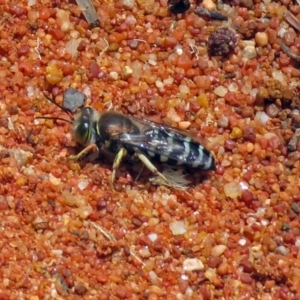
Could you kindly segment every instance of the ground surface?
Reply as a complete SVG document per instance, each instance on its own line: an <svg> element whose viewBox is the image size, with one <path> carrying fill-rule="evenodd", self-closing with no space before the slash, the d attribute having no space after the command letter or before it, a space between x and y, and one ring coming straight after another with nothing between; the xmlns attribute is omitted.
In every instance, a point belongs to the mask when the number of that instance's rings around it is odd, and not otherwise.
<svg viewBox="0 0 300 300"><path fill-rule="evenodd" d="M0 299L232 299L300 299L300 259L299 192L300 158L297 129L299 125L299 70L297 66L300 51L299 24L300 8L296 1L227 1L217 7L213 2L193 3L185 14L171 14L166 1L143 0L93 1L102 25L91 30L75 2L59 1L0 1L0 220ZM185 192L162 186L152 186L148 180L149 174L142 174L138 180L124 167L118 172L115 193L109 187L110 163L69 162L67 156L80 151L71 138L71 124L59 121L33 119L39 116L69 117L42 96L45 91L61 104L65 90L71 86L88 95L87 104L100 111L108 109L174 126L198 136L215 155L217 168L200 181L196 174L189 176L193 185ZM214 20L214 9L229 20ZM196 7L203 9L195 14Z"/></svg>

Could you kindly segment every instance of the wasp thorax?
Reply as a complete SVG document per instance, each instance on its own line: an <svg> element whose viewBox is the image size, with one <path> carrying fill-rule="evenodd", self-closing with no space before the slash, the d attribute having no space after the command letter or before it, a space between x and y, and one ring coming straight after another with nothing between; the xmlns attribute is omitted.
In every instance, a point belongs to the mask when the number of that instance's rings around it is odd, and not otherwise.
<svg viewBox="0 0 300 300"><path fill-rule="evenodd" d="M84 107L74 118L72 134L74 140L79 144L85 146L89 144L94 142L95 138L95 134L94 125L95 122L99 117L98 113L93 109L90 107Z"/></svg>

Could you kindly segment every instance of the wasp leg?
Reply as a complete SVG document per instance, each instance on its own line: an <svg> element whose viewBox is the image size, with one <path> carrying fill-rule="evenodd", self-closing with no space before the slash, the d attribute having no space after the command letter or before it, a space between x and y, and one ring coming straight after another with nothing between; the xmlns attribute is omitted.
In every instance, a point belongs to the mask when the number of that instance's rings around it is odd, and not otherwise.
<svg viewBox="0 0 300 300"><path fill-rule="evenodd" d="M139 153L134 154L139 158L146 167L155 175L160 177L166 183L170 186L173 186L165 176L157 170L157 169L146 156L140 153Z"/></svg>
<svg viewBox="0 0 300 300"><path fill-rule="evenodd" d="M87 155L89 152L93 151L97 151L99 150L96 144L95 145L94 143L89 145L85 148L79 153L77 155L73 155L69 156L69 159L74 160L78 160L83 157Z"/></svg>
<svg viewBox="0 0 300 300"><path fill-rule="evenodd" d="M113 165L113 169L111 174L110 183L111 189L114 189L113 184L115 180L116 174L116 172L119 167L121 163L123 158L127 155L127 150L125 148L121 148L119 152L117 154L114 160Z"/></svg>

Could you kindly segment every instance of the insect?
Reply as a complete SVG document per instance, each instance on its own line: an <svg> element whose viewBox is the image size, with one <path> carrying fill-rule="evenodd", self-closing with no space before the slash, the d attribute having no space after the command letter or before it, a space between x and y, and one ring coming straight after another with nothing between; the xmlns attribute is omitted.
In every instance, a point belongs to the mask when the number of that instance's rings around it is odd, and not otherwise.
<svg viewBox="0 0 300 300"><path fill-rule="evenodd" d="M83 107L70 121L62 118L46 117L39 118L57 119L69 122L72 126L72 138L84 149L76 155L69 158L78 160L86 155L91 151L97 151L104 150L115 155L110 180L110 184L112 188L116 177L116 173L123 159L127 158L132 161L140 160L152 173L160 178L167 185L172 186L172 183L154 166L150 160L154 160L171 165L196 169L201 170L215 170L215 164L213 155L202 145L192 138L178 130L161 124L111 111L101 113L90 107ZM70 115L70 111L68 111L46 95L45 95L50 101L59 107Z"/></svg>

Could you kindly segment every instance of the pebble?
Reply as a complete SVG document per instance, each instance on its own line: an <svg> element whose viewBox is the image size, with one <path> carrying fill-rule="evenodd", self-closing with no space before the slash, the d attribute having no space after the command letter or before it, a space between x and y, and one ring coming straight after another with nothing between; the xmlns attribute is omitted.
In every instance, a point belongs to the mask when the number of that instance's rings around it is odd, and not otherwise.
<svg viewBox="0 0 300 300"><path fill-rule="evenodd" d="M266 32L257 32L255 35L255 41L258 46L263 46L261 47L268 45L268 36Z"/></svg>
<svg viewBox="0 0 300 300"><path fill-rule="evenodd" d="M63 96L63 107L72 112L75 112L77 108L82 107L87 98L87 96L83 93L73 88L68 88L65 92Z"/></svg>
<svg viewBox="0 0 300 300"><path fill-rule="evenodd" d="M113 80L117 80L119 76L117 72L113 71L111 71L108 76L109 78Z"/></svg>
<svg viewBox="0 0 300 300"><path fill-rule="evenodd" d="M246 273L241 273L240 275L240 279L242 283L247 284L248 284L252 283L252 279L250 275Z"/></svg>
<svg viewBox="0 0 300 300"><path fill-rule="evenodd" d="M61 179L56 177L50 173L49 176L49 180L52 184L56 186L60 185L61 181Z"/></svg>
<svg viewBox="0 0 300 300"><path fill-rule="evenodd" d="M129 10L134 8L135 4L135 0L122 0L121 3L124 8Z"/></svg>
<svg viewBox="0 0 300 300"><path fill-rule="evenodd" d="M155 295L162 296L163 294L163 290L159 287L155 285L151 285L153 286L150 286L148 290L152 293L157 294Z"/></svg>
<svg viewBox="0 0 300 300"><path fill-rule="evenodd" d="M242 189L239 183L237 182L229 182L224 185L224 191L226 196L232 199L236 199L240 197L242 193Z"/></svg>
<svg viewBox="0 0 300 300"><path fill-rule="evenodd" d="M216 256L216 257L221 255L226 251L227 247L226 245L217 245L213 247L212 250L211 254L212 256Z"/></svg>
<svg viewBox="0 0 300 300"><path fill-rule="evenodd" d="M275 249L275 253L280 254L285 256L289 253L289 249L282 245L280 246L279 246Z"/></svg>
<svg viewBox="0 0 300 300"><path fill-rule="evenodd" d="M240 128L236 127L233 127L232 131L230 135L230 138L234 140L234 139L238 139L242 137L243 136L243 132Z"/></svg>
<svg viewBox="0 0 300 300"><path fill-rule="evenodd" d="M169 109L167 113L167 117L174 122L177 122L175 123L182 121L180 116L177 114L176 110L172 107L170 108Z"/></svg>
<svg viewBox="0 0 300 300"><path fill-rule="evenodd" d="M187 121L182 121L178 123L178 126L180 130L184 130L188 129L191 124L191 122Z"/></svg>
<svg viewBox="0 0 300 300"><path fill-rule="evenodd" d="M184 271L200 271L204 269L204 265L201 260L200 260L196 258L186 258L183 263L183 267Z"/></svg>
<svg viewBox="0 0 300 300"><path fill-rule="evenodd" d="M252 59L256 57L257 55L257 54L256 50L254 46L248 45L250 46L247 46L243 49L242 54L243 57L248 59Z"/></svg>
<svg viewBox="0 0 300 300"><path fill-rule="evenodd" d="M171 15L168 5L170 1L180 4L180 0L131 0L109 1L100 6L93 2L100 17L101 27L91 28L77 5L64 5L57 9L48 1L43 1L43 8L36 0L20 1L10 4L3 0L4 12L9 18L2 25L0 52L3 59L0 74L0 93L6 101L0 101L0 132L1 188L0 207L3 231L1 261L21 261L27 276L20 277L20 264L12 263L6 265L0 299L17 299L23 296L35 300L49 295L51 299L74 297L107 300L111 297L122 299L218 299L287 299L297 292L300 241L298 237L300 196L298 184L300 172L300 152L289 152L291 146L300 151L299 138L300 126L297 74L291 57L281 51L280 38L295 54L300 48L298 35L292 24L286 24L285 15L289 11L299 18L300 10L291 0L271 1L245 0L227 1L217 6L217 0L199 1L212 17L220 13L228 16L228 22L216 21L194 14L196 1L182 0L192 4L191 10L180 16ZM131 173L131 166L124 163L118 172L115 185L117 193L108 187L113 163L105 160L72 162L65 156L81 151L71 139L70 124L48 120L34 120L39 116L67 117L42 96L44 90L61 104L63 94L70 86L87 96L89 105L101 113L107 109L173 126L204 139L216 160L216 170L205 173L205 180L197 171L187 176L192 185L185 191L151 184L148 179L151 174L144 172L135 180L140 170L137 163ZM70 257L57 269L70 293L64 292L58 278L40 285L41 264L62 257L62 251ZM223 42L220 27L226 27L238 41L227 39L234 45L229 50ZM205 40L216 30L218 34L213 45L222 57L213 56ZM79 105L71 94L70 111L85 104L84 98ZM287 143L295 132L293 145ZM270 112L271 104L279 113ZM32 269L32 258L37 265ZM278 257L284 262L278 265Z"/></svg>
<svg viewBox="0 0 300 300"><path fill-rule="evenodd" d="M218 87L214 89L214 93L218 96L220 97L224 97L227 93L228 91L226 87L225 89L225 87L221 85L219 86Z"/></svg>
<svg viewBox="0 0 300 300"><path fill-rule="evenodd" d="M229 266L227 262L223 262L218 266L217 270L218 274L223 275L228 274Z"/></svg>
<svg viewBox="0 0 300 300"><path fill-rule="evenodd" d="M170 230L172 231L173 235L179 235L183 234L187 232L187 229L184 222L182 221L175 221L171 223L170 224Z"/></svg>
<svg viewBox="0 0 300 300"><path fill-rule="evenodd" d="M240 238L242 239L239 239L238 244L241 246L245 246L247 242L248 241L244 238Z"/></svg>
<svg viewBox="0 0 300 300"><path fill-rule="evenodd" d="M266 108L266 112L269 117L274 118L277 116L280 110L280 108L275 104L273 103L267 106L269 107Z"/></svg>

